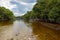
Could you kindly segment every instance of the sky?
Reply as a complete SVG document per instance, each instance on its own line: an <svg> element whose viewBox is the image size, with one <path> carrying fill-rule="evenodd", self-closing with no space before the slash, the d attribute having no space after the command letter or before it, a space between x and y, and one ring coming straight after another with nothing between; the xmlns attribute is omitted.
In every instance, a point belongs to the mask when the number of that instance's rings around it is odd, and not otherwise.
<svg viewBox="0 0 60 40"><path fill-rule="evenodd" d="M24 15L27 11L31 11L33 7L36 3L36 0L0 0L0 6L2 6L6 8L11 10L14 14L15 16L19 16Z"/></svg>

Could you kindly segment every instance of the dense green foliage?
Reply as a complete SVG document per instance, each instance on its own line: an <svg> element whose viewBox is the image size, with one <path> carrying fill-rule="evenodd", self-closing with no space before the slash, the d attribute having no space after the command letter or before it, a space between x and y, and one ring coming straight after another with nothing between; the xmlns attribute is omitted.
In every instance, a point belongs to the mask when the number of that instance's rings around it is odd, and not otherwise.
<svg viewBox="0 0 60 40"><path fill-rule="evenodd" d="M21 16L25 19L38 19L43 21L50 22L60 23L60 0L37 0L37 2L34 6L32 10L32 11L27 12L24 16Z"/></svg>
<svg viewBox="0 0 60 40"><path fill-rule="evenodd" d="M0 20L13 20L15 18L12 12L11 10L10 12L10 10L3 7L0 7Z"/></svg>

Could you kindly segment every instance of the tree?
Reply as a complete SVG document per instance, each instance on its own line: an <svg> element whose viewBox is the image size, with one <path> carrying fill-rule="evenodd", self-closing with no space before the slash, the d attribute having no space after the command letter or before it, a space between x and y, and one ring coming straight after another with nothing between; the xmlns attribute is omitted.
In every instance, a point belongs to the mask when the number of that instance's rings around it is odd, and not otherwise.
<svg viewBox="0 0 60 40"><path fill-rule="evenodd" d="M60 21L60 0L37 0L37 2L34 6L32 10L33 11L27 12L28 13L24 15L25 18L32 19L38 19L49 22L59 23Z"/></svg>
<svg viewBox="0 0 60 40"><path fill-rule="evenodd" d="M7 9L4 7L0 7L0 20L13 20L14 18L13 12L8 9Z"/></svg>

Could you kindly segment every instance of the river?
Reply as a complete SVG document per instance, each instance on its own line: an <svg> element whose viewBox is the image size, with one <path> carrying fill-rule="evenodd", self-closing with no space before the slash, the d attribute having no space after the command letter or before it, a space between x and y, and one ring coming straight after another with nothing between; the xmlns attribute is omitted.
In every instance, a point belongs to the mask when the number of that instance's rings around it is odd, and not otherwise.
<svg viewBox="0 0 60 40"><path fill-rule="evenodd" d="M38 22L33 22L29 23L22 20L17 20L13 22L7 21L1 21L0 24L0 40L60 40L60 31L58 30L56 30L46 27Z"/></svg>

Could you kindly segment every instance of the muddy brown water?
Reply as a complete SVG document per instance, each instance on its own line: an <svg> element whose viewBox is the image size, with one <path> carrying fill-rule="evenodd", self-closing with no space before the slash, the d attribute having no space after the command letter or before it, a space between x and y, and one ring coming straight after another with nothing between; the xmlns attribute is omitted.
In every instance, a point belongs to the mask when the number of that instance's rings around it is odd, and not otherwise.
<svg viewBox="0 0 60 40"><path fill-rule="evenodd" d="M46 27L38 22L34 22L30 23L25 22L22 20L17 20L13 22L7 21L3 21L5 22L1 21L0 24L0 40L60 40L60 31L58 30L51 29L47 27Z"/></svg>

